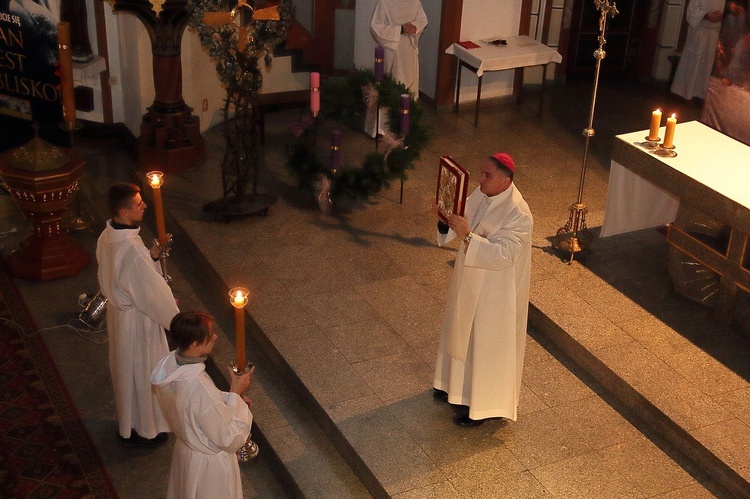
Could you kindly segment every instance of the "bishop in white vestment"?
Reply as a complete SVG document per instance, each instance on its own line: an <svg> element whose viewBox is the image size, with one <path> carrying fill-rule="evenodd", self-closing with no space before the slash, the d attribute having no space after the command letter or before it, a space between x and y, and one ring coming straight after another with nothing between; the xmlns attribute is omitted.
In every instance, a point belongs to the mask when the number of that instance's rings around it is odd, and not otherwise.
<svg viewBox="0 0 750 499"><path fill-rule="evenodd" d="M480 185L466 200L465 218L452 214L445 232L438 230L438 244L442 246L456 237L461 239L449 288L439 346L433 385L437 398L445 398L450 404L469 406L469 414L454 417L454 422L461 426L476 426L486 419L501 417L516 420L523 366L528 310L533 219L529 207L512 181L516 166L508 154L500 153L493 156L481 167Z"/></svg>
<svg viewBox="0 0 750 499"><path fill-rule="evenodd" d="M139 188L131 184L116 184L110 191L110 206L113 216L100 236L97 244L98 278L102 293L107 299L107 319L110 368L114 391L119 433L126 445L150 445L164 442L152 441L160 434L170 430L158 404L155 391L150 382L151 372L156 365L169 351L165 331L171 320L179 311L172 291L161 274L158 261L154 260L139 235L140 229L136 224L142 219L146 206L141 197ZM112 206L112 197L121 197L120 208Z"/></svg>

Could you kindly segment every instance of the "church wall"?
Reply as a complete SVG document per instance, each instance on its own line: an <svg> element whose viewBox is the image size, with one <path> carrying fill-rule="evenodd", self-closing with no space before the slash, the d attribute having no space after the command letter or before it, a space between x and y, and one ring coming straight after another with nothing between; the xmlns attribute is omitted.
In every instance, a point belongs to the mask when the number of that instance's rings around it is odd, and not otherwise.
<svg viewBox="0 0 750 499"><path fill-rule="evenodd" d="M115 13L117 20L119 39L110 48L110 52L118 52L120 61L120 76L116 83L120 85L122 100L116 103L113 96L113 115L122 117L122 121L136 137L140 135L140 127L142 116L153 101L155 94L152 76L152 67L153 61L150 42L147 31L141 22L134 15L124 12Z"/></svg>
<svg viewBox="0 0 750 499"><path fill-rule="evenodd" d="M521 1L517 0L510 2L498 2L494 0L464 1L461 29L461 40L473 40L487 38L495 36L510 36L518 34L518 29L520 17ZM514 71L485 72L482 82L482 98L502 97L512 95ZM462 67L460 101L475 101L478 81L474 73Z"/></svg>
<svg viewBox="0 0 750 499"><path fill-rule="evenodd" d="M215 62L208 54L207 50L200 45L200 40L196 31L190 28L186 28L183 34L181 48L182 67L183 77L182 92L185 103L193 109L193 115L198 116L200 120L201 133L223 121L223 110L226 93L215 70Z"/></svg>
<svg viewBox="0 0 750 499"><path fill-rule="evenodd" d="M427 16L429 23L427 28L420 40L420 56L419 60L420 70L421 91L434 100L437 95L437 71L439 51L439 35L441 19L442 1L423 0L422 2L424 11Z"/></svg>

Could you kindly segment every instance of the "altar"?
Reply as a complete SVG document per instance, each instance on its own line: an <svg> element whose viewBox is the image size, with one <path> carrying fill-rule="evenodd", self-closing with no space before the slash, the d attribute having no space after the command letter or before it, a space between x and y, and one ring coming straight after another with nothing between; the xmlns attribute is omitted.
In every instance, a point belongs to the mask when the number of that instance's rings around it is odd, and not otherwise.
<svg viewBox="0 0 750 499"><path fill-rule="evenodd" d="M694 120L676 125L674 157L661 157L639 145L648 134L647 130L618 135L614 144L604 219L600 237L605 237L647 228L668 225L667 240L670 246L670 274L677 290L692 300L714 307L717 316L729 322L737 290L750 294L750 249L747 244L750 231L750 147Z"/></svg>

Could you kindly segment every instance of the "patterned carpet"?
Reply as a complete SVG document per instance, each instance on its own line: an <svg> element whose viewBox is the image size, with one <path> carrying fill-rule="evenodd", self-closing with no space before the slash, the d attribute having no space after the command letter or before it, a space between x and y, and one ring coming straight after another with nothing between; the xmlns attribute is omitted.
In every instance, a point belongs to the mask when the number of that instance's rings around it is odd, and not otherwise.
<svg viewBox="0 0 750 499"><path fill-rule="evenodd" d="M8 275L4 265L0 264L0 497L76 498L87 497L117 497L112 484L52 361L42 338L29 332L37 330L12 280ZM18 324L26 334L22 333L13 323Z"/></svg>

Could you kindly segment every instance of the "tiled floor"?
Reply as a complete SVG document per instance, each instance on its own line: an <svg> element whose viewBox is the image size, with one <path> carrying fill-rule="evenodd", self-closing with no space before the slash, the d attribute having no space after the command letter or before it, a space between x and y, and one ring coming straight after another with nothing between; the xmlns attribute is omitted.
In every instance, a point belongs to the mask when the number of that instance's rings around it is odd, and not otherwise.
<svg viewBox="0 0 750 499"><path fill-rule="evenodd" d="M267 217L251 217L226 224L203 213L202 205L221 196L218 162L223 150L219 131L206 133L208 158L204 166L168 177L164 189L168 228L176 234L174 285L182 307L205 308L222 317L223 337L215 357L221 366L232 356L231 310L221 300L226 286L244 285L253 292L248 312L259 328L252 326L258 377L254 391L256 423L302 491L310 497L360 497L367 494L351 472L329 457L335 445L375 496L416 497L695 497L728 496L706 472L693 464L647 424L649 404L663 413L667 428L682 428L747 482L750 475L748 338L712 321L710 314L673 292L666 269L666 245L660 233L648 231L600 240L568 266L551 249L549 238L566 222L570 204L575 201L580 173L589 84L572 82L550 89L544 117L539 118L532 98L521 105L486 102L478 128L473 128L473 110L428 112L435 137L405 184L403 205L398 202L398 185L361 205L341 204L330 216L319 212L311 194L300 192L285 169L286 126L296 117L295 111L268 114L262 190L279 198ZM429 213L438 155L449 154L471 169L497 149L512 153L518 166L516 182L535 215L530 331L518 422L493 421L469 430L451 424L452 408L431 398L431 384L437 338L455 247L436 248L433 221ZM136 497L128 486L145 475L157 496L168 471L169 450L138 456L113 447L114 423L104 344L93 344L67 333L47 332L46 336L82 415L108 461L116 485L125 497ZM610 149L615 134L646 128L649 110L660 104L683 106L663 91L626 82L604 82L600 91L584 192L589 226L596 230L603 218ZM57 325L70 315L63 298L97 287L93 265L78 278L44 284L19 282L41 328ZM110 182L138 175L131 157L93 139L82 150L88 161L88 191L94 205L102 199ZM283 496L279 485L257 486L274 463L258 472L246 469L246 496ZM7 216L21 231L8 237L3 254L14 247L27 227L6 207ZM195 287L193 272L212 275L214 286ZM365 136L346 129L344 139L368 147ZM79 382L83 367L97 385ZM75 234L92 248L94 234ZM698 116L698 109L684 108L681 116ZM309 411L296 408L296 400L307 401ZM573 364L560 347L588 370ZM623 400L603 389L602 382Z"/></svg>

